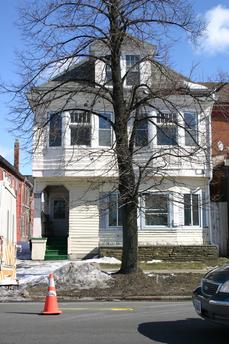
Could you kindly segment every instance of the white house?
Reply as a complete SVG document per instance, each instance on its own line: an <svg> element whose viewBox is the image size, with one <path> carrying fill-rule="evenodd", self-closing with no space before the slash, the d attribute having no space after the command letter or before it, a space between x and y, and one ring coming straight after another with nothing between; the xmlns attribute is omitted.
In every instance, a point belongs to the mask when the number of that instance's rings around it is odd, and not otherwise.
<svg viewBox="0 0 229 344"><path fill-rule="evenodd" d="M122 245L122 222L117 190L117 166L113 149L115 138L107 118L114 122L113 109L105 92L113 91L110 81L109 52L101 43L93 43L90 47L90 58L79 63L35 91L31 96L31 104L36 115L35 136L34 143L36 147L33 158L34 195L35 209L34 215L33 246L37 247L47 242L46 259L65 258L77 259L96 253L101 246L114 247ZM139 95L146 98L150 91L155 96L140 108L137 115L142 119L136 130L134 162L137 177L141 168L145 166L143 179L140 185L138 226L139 224L139 245L202 245L211 243L208 207L209 197L209 183L211 176L210 143L210 116L213 104L206 87L196 84L153 60L155 47L147 43L131 41L124 44L121 59L122 73L127 102L129 101L135 85L140 84ZM33 259L44 259L45 251L34 248ZM41 94L44 103L35 106ZM133 121L130 117L129 129L131 134Z"/></svg>

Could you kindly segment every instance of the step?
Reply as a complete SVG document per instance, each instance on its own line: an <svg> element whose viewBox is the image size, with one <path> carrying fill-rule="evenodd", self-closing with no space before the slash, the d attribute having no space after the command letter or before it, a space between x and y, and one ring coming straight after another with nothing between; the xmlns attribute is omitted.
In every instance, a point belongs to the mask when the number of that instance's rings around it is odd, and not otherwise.
<svg viewBox="0 0 229 344"><path fill-rule="evenodd" d="M67 260L69 259L68 255L45 255L44 261L45 260Z"/></svg>

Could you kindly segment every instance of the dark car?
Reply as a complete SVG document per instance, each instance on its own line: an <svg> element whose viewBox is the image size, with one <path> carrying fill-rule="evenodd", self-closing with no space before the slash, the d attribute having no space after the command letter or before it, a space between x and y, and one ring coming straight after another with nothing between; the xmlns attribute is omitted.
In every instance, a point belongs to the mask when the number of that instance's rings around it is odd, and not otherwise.
<svg viewBox="0 0 229 344"><path fill-rule="evenodd" d="M201 281L201 285L194 290L193 295L193 304L197 313L202 317L213 321L225 324L225 323L229 324L229 264L226 264L221 267L216 268L210 271L203 277Z"/></svg>

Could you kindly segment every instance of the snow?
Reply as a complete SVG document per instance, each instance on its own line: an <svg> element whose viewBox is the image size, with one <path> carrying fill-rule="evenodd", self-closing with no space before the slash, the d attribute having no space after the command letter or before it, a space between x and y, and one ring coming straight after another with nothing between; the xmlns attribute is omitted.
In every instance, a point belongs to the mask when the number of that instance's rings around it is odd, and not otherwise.
<svg viewBox="0 0 229 344"><path fill-rule="evenodd" d="M189 82L184 80L184 84L190 89L195 90L207 89L207 88L206 86L195 83Z"/></svg>
<svg viewBox="0 0 229 344"><path fill-rule="evenodd" d="M147 264L157 263L161 263L163 261L158 259L152 259L154 260L147 261Z"/></svg>
<svg viewBox="0 0 229 344"><path fill-rule="evenodd" d="M40 283L48 283L48 276L50 273L54 273L54 278L59 287L64 289L66 285L79 289L102 288L108 288L107 282L112 278L110 274L100 270L99 264L119 264L120 261L112 257L105 257L103 258L97 258L80 261L71 261L67 260L63 261L43 261L21 260L17 260L17 272L18 288L14 287L10 289L3 286L0 287L0 301L22 301L27 294L26 288Z"/></svg>

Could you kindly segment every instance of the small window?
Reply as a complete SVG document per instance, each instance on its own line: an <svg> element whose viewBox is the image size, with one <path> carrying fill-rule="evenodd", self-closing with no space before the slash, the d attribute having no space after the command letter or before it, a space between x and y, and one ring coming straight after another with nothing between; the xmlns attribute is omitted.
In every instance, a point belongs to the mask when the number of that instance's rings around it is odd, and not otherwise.
<svg viewBox="0 0 229 344"><path fill-rule="evenodd" d="M126 55L126 70L127 74L126 79L126 85L131 86L140 84L140 75L139 60L140 62L139 56L135 55Z"/></svg>
<svg viewBox="0 0 229 344"><path fill-rule="evenodd" d="M112 84L112 72L110 63L111 57L109 54L107 57L106 55L106 58L107 62L105 67L106 69L105 68L106 76L106 81L105 79L106 85L111 86Z"/></svg>
<svg viewBox="0 0 229 344"><path fill-rule="evenodd" d="M119 196L117 193L113 193L109 195L109 226L122 226L122 219L121 204Z"/></svg>
<svg viewBox="0 0 229 344"><path fill-rule="evenodd" d="M62 118L60 113L56 113L54 114L50 114L49 125L49 146L52 147L61 146L62 142Z"/></svg>
<svg viewBox="0 0 229 344"><path fill-rule="evenodd" d="M106 118L99 117L99 145L102 146L111 146L112 144L112 129L111 124L109 121L109 120L111 121L112 119L112 113L110 112L105 112L100 114L104 117ZM107 118L108 120L104 119Z"/></svg>
<svg viewBox="0 0 229 344"><path fill-rule="evenodd" d="M194 146L198 144L198 117L196 113L186 112L185 114L184 112L185 131L185 145L188 146Z"/></svg>
<svg viewBox="0 0 229 344"><path fill-rule="evenodd" d="M157 115L157 145L177 145L177 129L178 131L177 124L177 114L175 113L161 113Z"/></svg>
<svg viewBox="0 0 229 344"><path fill-rule="evenodd" d="M200 220L199 211L199 195L197 194L184 194L184 224L187 226L199 226L200 224L199 218Z"/></svg>
<svg viewBox="0 0 229 344"><path fill-rule="evenodd" d="M65 219L66 214L65 207L65 201L63 200L54 200L54 204L53 215L54 219Z"/></svg>
<svg viewBox="0 0 229 344"><path fill-rule="evenodd" d="M148 145L148 123L147 114L141 114L140 118L136 120L135 137L135 145L138 147L143 147Z"/></svg>
<svg viewBox="0 0 229 344"><path fill-rule="evenodd" d="M150 193L152 194L146 194L144 198L145 200L145 225L148 226L154 226L156 225L161 226L159 225L167 226L168 224L168 195L164 194L156 194Z"/></svg>
<svg viewBox="0 0 229 344"><path fill-rule="evenodd" d="M77 112L75 111L71 113L71 121L70 125L71 135L71 145L81 145L90 146L91 144L91 114L87 112Z"/></svg>

